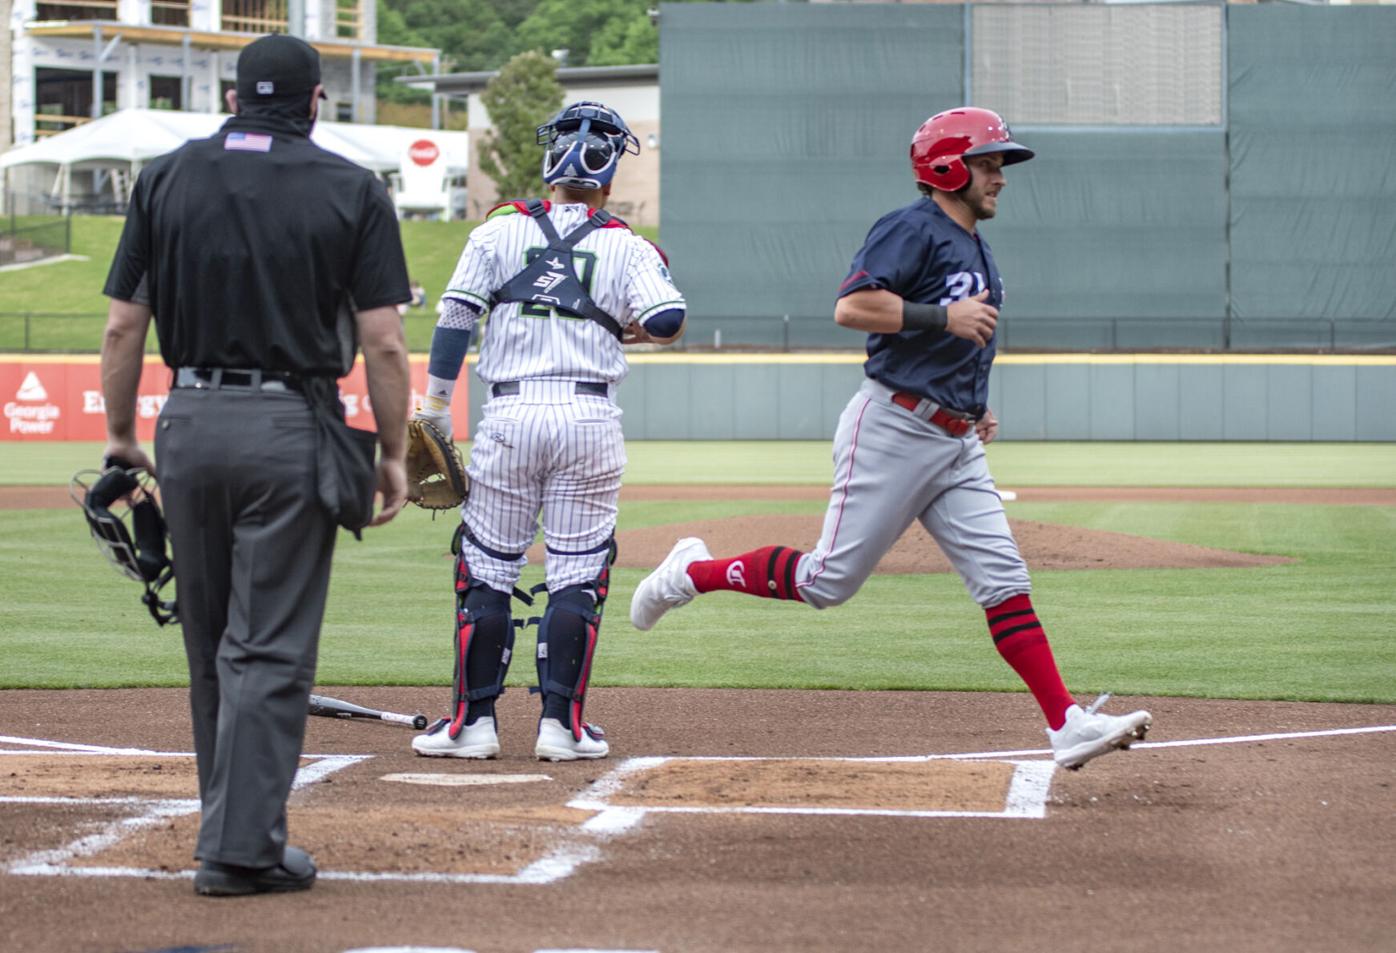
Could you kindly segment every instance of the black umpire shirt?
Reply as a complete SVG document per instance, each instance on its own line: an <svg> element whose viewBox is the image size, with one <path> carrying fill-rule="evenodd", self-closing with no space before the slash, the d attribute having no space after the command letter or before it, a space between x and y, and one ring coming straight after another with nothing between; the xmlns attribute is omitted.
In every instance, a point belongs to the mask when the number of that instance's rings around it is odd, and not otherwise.
<svg viewBox="0 0 1396 953"><path fill-rule="evenodd" d="M410 301L411 294L394 207L381 181L371 172L310 142L304 124L268 116L232 117L213 138L192 141L147 165L138 179L104 293L116 299L149 303L155 316L163 360L171 367L257 368L303 375L341 377L351 369L357 345L355 312Z"/></svg>

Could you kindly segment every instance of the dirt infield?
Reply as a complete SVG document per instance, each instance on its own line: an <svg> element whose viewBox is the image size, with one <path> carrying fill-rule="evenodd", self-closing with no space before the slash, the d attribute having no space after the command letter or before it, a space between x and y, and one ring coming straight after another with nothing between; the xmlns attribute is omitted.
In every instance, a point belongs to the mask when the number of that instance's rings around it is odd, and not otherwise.
<svg viewBox="0 0 1396 953"><path fill-rule="evenodd" d="M317 856L323 877L310 893L217 901L193 896L191 880L198 803L184 690L0 691L0 951L22 953L344 953L351 950L520 951L1036 951L1391 951L1396 929L1396 707L1117 697L1110 710L1147 705L1156 722L1147 742L1071 773L1053 769L1030 695L994 693L754 691L602 688L593 693L587 713L607 728L613 757L600 763L542 764L530 757L537 700L512 690L499 703L503 757L491 763L416 758L409 730L384 724L312 718L289 820L292 840ZM1039 569L1249 566L1284 560L1018 520L1013 527L1030 564ZM678 536L698 532L719 552L773 541L808 547L819 534L820 516L780 516L654 527L620 533L621 565L653 567ZM1018 498L1396 504L1396 491L1090 490L1030 488ZM447 689L319 687L322 692L381 709L436 712ZM879 566L879 572L948 571L935 548L915 526ZM65 490L0 487L0 506L70 506ZM823 500L822 487L723 488L729 498ZM622 498L711 498L715 488L635 487Z"/></svg>
<svg viewBox="0 0 1396 953"><path fill-rule="evenodd" d="M1031 699L1027 695L604 689L592 705L613 741L613 758L590 764L541 764L530 758L535 701L512 691L500 703L504 757L488 764L414 758L408 730L383 724L311 718L305 764L320 777L292 795L291 838L317 855L325 875L310 894L213 901L192 895L193 779L183 690L0 691L0 949L20 951L325 951L410 946L489 951L556 949L702 951L920 950L1389 950L1396 925L1396 825L1396 706L1226 702L1155 698L1117 699L1118 706L1146 704L1156 716L1150 744L1095 762L1079 773L1051 772ZM435 710L445 689L327 687L328 693L377 707ZM1018 752L960 761L925 755ZM118 753L52 745L134 748Z"/></svg>
<svg viewBox="0 0 1396 953"><path fill-rule="evenodd" d="M1025 560L1035 570L1200 568L1240 568L1293 562L1287 557L1244 553L1106 531L1010 519L1010 525ZM661 562L679 537L700 536L714 554L731 555L776 542L804 551L813 550L820 537L823 519L820 515L755 515L699 521L617 532L618 555L616 566L650 569ZM923 527L914 523L877 564L877 574L944 573L953 567ZM528 551L529 562L541 562L545 554L541 542Z"/></svg>

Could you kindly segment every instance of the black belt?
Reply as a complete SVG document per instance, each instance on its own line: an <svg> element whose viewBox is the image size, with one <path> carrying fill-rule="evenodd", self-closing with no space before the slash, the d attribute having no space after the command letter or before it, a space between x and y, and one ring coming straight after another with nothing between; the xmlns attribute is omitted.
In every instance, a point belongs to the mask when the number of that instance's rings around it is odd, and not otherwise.
<svg viewBox="0 0 1396 953"><path fill-rule="evenodd" d="M303 392L303 381L299 376L283 372L258 369L182 367L176 370L172 388L182 388L236 390L274 392Z"/></svg>
<svg viewBox="0 0 1396 953"><path fill-rule="evenodd" d="M575 385L575 393L606 397L609 396L609 385L602 382L578 381ZM507 381L493 384L491 388L491 396L498 397L518 395L521 390L521 381Z"/></svg>

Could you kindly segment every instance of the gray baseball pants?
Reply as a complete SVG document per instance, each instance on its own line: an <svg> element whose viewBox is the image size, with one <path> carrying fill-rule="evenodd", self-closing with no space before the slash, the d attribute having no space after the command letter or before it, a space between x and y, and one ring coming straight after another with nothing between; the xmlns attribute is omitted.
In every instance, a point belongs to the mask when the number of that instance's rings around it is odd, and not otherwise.
<svg viewBox="0 0 1396 953"><path fill-rule="evenodd" d="M292 392L173 389L159 419L155 445L161 498L171 536L178 606L190 674L190 697L202 812L196 858L254 868L279 864L286 844L286 803L301 753L336 529L316 495L316 428L305 398Z"/></svg>
<svg viewBox="0 0 1396 953"><path fill-rule="evenodd" d="M869 378L849 402L841 416L834 442L834 482L819 544L796 565L796 587L803 601L819 609L840 604L857 592L883 556L916 519L925 527L953 565L976 603L987 608L1031 589L1030 579L987 466L984 446L974 432L958 438L891 400L892 390Z"/></svg>

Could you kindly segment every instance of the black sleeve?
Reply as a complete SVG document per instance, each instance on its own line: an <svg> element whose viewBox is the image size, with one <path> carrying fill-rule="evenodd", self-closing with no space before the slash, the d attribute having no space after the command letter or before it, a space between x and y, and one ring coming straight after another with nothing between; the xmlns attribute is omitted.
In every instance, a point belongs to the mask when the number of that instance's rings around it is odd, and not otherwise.
<svg viewBox="0 0 1396 953"><path fill-rule="evenodd" d="M359 311L410 302L412 297L399 226L394 207L383 184L374 177L366 189L349 285L355 309Z"/></svg>
<svg viewBox="0 0 1396 953"><path fill-rule="evenodd" d="M149 293L146 279L151 259L150 228L148 217L148 177L143 174L138 180L132 194L121 238L113 259L103 291L104 295L119 300L149 304Z"/></svg>

